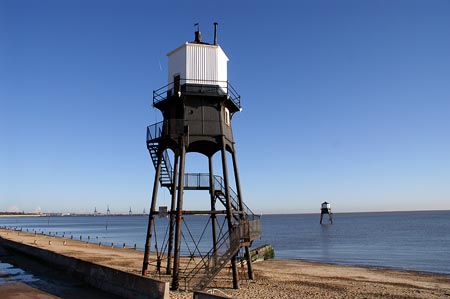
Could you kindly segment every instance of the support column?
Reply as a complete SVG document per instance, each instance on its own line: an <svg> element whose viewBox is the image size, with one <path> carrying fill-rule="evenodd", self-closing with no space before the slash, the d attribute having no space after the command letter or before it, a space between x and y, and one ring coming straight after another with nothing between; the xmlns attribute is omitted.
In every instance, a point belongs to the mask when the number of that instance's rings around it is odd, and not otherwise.
<svg viewBox="0 0 450 299"><path fill-rule="evenodd" d="M184 188L184 183L185 161L186 151L185 146L182 140L180 147L180 164L179 169L178 192L177 203L176 218L175 229L176 227L175 236L174 261L173 269L172 282L172 290L178 290L179 286L179 271L180 257L181 239L182 217L183 198Z"/></svg>
<svg viewBox="0 0 450 299"><path fill-rule="evenodd" d="M227 216L228 228L230 235L233 229L232 218L232 208L229 189L229 185L227 165L226 156L226 150L224 136L222 136L222 147L221 152L223 173L225 189L226 203ZM236 260L236 255L231 258L233 281L233 289L239 289L239 283L237 267Z"/></svg>
<svg viewBox="0 0 450 299"><path fill-rule="evenodd" d="M150 252L150 247L153 230L155 210L157 198L159 182L161 170L162 154L162 150L158 149L158 158L157 167L155 173L154 183L153 187L152 200L149 215L146 240L145 248L143 265L142 270L142 275L146 275L147 273L149 256Z"/></svg>
<svg viewBox="0 0 450 299"><path fill-rule="evenodd" d="M323 220L323 216L324 214L328 214L329 219L329 223L332 224L333 224L332 213L331 214L331 209L321 209L320 224L322 224Z"/></svg>
<svg viewBox="0 0 450 299"><path fill-rule="evenodd" d="M177 185L178 173L178 164L179 158L176 153L174 156L174 168L172 190L171 198L170 219L169 229L168 250L168 258L167 263L166 274L169 275L172 273L172 256L173 248L174 234L175 220L176 214L175 216L176 206Z"/></svg>
<svg viewBox="0 0 450 299"><path fill-rule="evenodd" d="M242 198L242 194L241 189L240 180L237 163L235 147L233 143L233 147L232 156L233 164L235 180L236 185L240 211L244 212L244 206ZM245 256L247 260L247 265L248 277L251 281L252 280L254 279L254 275L252 265L251 256L249 246L245 246ZM244 215L242 214L240 215L241 219L244 220ZM250 231L250 226L249 229Z"/></svg>
<svg viewBox="0 0 450 299"><path fill-rule="evenodd" d="M216 210L215 205L216 201L215 194L215 180L213 170L213 158L211 155L209 158L208 156L209 166L209 177L210 189L211 211L213 212ZM212 230L213 246L214 256L216 259L217 255L217 242L216 215L217 214L213 213L211 214Z"/></svg>

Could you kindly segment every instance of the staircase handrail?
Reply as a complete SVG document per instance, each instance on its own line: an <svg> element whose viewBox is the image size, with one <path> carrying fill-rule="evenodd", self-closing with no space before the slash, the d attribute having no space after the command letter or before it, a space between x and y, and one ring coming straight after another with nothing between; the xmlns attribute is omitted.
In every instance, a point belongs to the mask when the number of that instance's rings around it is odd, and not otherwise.
<svg viewBox="0 0 450 299"><path fill-rule="evenodd" d="M162 130L164 122L165 121L161 121L148 126L147 127L147 136L146 140L147 142L151 142L151 141L161 137L162 135Z"/></svg>
<svg viewBox="0 0 450 299"><path fill-rule="evenodd" d="M159 138L163 135L164 121L163 121L156 123L147 127L147 143L148 145L153 142L155 142L155 140ZM163 167L161 171L166 174L171 182L173 181L173 169L172 167L170 158L166 149L162 153L162 165L166 165ZM153 160L155 168L157 167L157 161ZM162 181L162 177L161 176L160 181Z"/></svg>
<svg viewBox="0 0 450 299"><path fill-rule="evenodd" d="M225 187L224 180L221 176L215 175L214 178L214 184L215 190L219 190L225 194ZM230 194L230 198L232 202L233 207L237 210L240 210L239 202L238 200L238 196L234 190L230 187L229 190ZM242 203L243 207L243 211L245 215L245 217L249 217L248 216L252 217L255 215L254 214L250 208L243 202ZM217 185L220 188L216 188Z"/></svg>
<svg viewBox="0 0 450 299"><path fill-rule="evenodd" d="M217 247L212 249L202 257L200 262L186 275L185 279L189 284L193 278L198 277L199 272L203 269L205 269L205 274L197 286L206 283L206 284L215 277L231 258L239 250L240 246L240 233L239 224L235 224L232 228L230 234L224 234L218 241ZM222 255L218 256L218 254L225 246L226 250L224 250ZM222 260L222 263L211 265L212 262L216 262ZM223 259L229 255L229 258ZM213 274L209 277L208 274Z"/></svg>

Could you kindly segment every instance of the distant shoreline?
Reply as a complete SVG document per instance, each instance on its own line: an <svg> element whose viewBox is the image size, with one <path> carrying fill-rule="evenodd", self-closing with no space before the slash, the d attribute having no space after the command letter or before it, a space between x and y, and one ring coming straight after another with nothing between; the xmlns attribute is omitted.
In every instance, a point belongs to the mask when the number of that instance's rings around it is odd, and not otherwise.
<svg viewBox="0 0 450 299"><path fill-rule="evenodd" d="M10 217L8 218L17 217L37 217L44 216L46 215L34 214L0 214L0 217L5 218Z"/></svg>
<svg viewBox="0 0 450 299"><path fill-rule="evenodd" d="M148 214L108 214L110 215L104 214L96 214L98 215L90 214L67 214L57 213L55 214L0 214L0 218L4 218L25 217L91 217L89 216L95 217L116 216L147 216L148 218Z"/></svg>
<svg viewBox="0 0 450 299"><path fill-rule="evenodd" d="M95 214L60 213L43 213L39 214L33 213L18 213L16 214L4 212L0 212L0 217L62 217L93 216L97 217L112 216L148 216L148 213L143 214L141 213L131 214L126 213L120 214L105 214L101 213ZM357 211L345 212L340 211L336 212L333 212L333 214L341 215L350 214L374 214L387 213L385 214L394 213L412 213L421 212L425 213L430 212L449 212L450 210L446 209L441 210L415 210L393 211ZM313 212L293 213L255 213L263 216L285 216L308 215L320 215L320 211L316 212L318 213Z"/></svg>

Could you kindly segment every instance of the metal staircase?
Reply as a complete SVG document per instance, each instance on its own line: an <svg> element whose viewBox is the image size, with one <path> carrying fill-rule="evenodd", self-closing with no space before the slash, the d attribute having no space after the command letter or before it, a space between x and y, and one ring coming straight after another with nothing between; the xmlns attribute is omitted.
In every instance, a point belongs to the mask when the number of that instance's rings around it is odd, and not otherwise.
<svg viewBox="0 0 450 299"><path fill-rule="evenodd" d="M216 249L211 249L201 260L192 271L189 272L185 277L186 284L191 285L194 290L201 290L207 287L209 283L210 283L238 252L240 248L240 243L239 228L237 225L233 227L231 234L225 234L219 241Z"/></svg>
<svg viewBox="0 0 450 299"><path fill-rule="evenodd" d="M256 215L243 203L241 208L238 196L232 188L229 188L230 198L230 203L233 213L233 230L228 234L223 234L217 241L217 247L212 249L205 255L201 257L201 261L191 270L184 277L186 284L198 290L204 289L230 261L239 251L242 246L248 246L252 241L261 237L261 226L260 217ZM163 134L164 126L164 122L160 122L147 127L147 147L156 170L158 163L158 156L159 142ZM188 190L209 190L210 186L208 173L185 173L184 188ZM162 153L160 180L161 186L168 188L172 193L173 181L173 170L167 150ZM222 176L214 175L214 192L215 198L221 202L226 208L226 187Z"/></svg>
<svg viewBox="0 0 450 299"><path fill-rule="evenodd" d="M159 139L162 135L163 122L161 122L147 127L147 147L156 170L158 163L158 157ZM163 151L161 165L160 182L161 186L166 187L172 192L173 178L173 171L169 156L168 155L167 150Z"/></svg>

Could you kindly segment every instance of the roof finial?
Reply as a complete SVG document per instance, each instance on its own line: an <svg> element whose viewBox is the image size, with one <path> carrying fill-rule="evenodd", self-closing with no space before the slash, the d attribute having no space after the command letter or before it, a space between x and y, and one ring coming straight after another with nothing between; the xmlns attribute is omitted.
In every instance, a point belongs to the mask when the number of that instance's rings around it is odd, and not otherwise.
<svg viewBox="0 0 450 299"><path fill-rule="evenodd" d="M214 22L214 45L217 45L217 29L218 23L216 22Z"/></svg>
<svg viewBox="0 0 450 299"><path fill-rule="evenodd" d="M200 30L199 23L195 23L194 26L196 26L195 37L195 42L197 43L201 43L201 39L202 39Z"/></svg>

